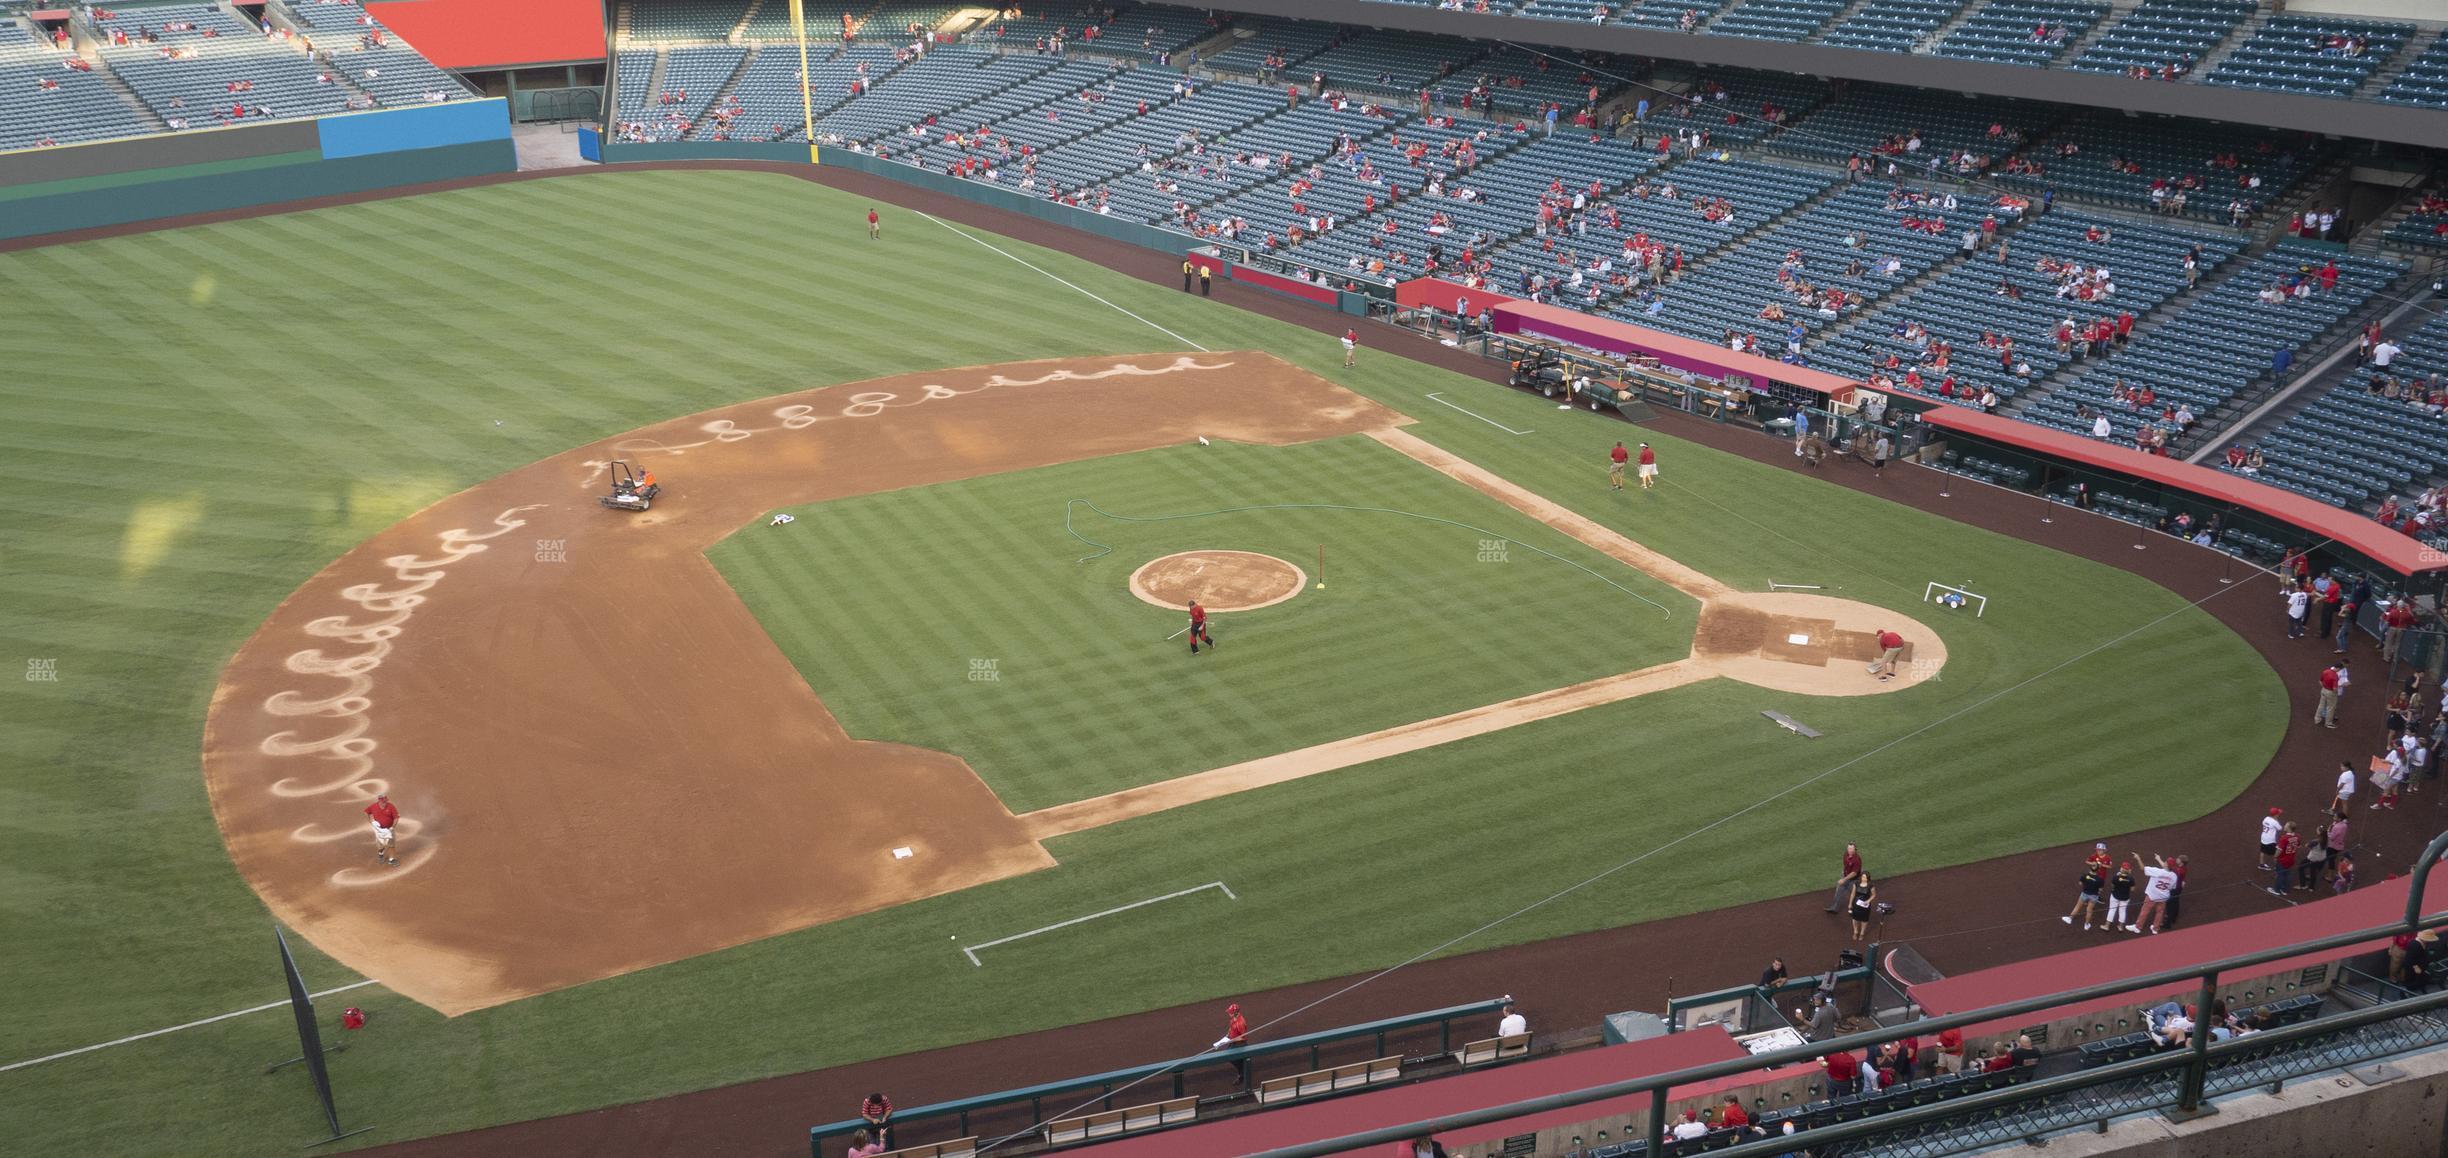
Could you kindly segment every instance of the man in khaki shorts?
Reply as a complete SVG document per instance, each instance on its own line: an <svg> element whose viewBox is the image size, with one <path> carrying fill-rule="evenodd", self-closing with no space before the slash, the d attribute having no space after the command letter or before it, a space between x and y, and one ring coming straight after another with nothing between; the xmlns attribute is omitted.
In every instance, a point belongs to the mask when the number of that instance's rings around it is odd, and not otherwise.
<svg viewBox="0 0 2448 1158"><path fill-rule="evenodd" d="M1879 659L1868 667L1868 672L1883 681L1893 679L1896 673L1896 665L1905 644L1900 634L1888 629L1881 629L1877 635L1877 642L1881 652Z"/></svg>
<svg viewBox="0 0 2448 1158"><path fill-rule="evenodd" d="M395 830L399 817L399 811L386 795L378 794L374 801L363 810L371 818L373 833L377 842L376 858L380 861L396 867L398 863L395 854Z"/></svg>
<svg viewBox="0 0 2448 1158"><path fill-rule="evenodd" d="M1629 457L1629 453L1622 442L1618 441L1610 451L1609 472L1610 489L1621 491L1624 485L1624 474Z"/></svg>

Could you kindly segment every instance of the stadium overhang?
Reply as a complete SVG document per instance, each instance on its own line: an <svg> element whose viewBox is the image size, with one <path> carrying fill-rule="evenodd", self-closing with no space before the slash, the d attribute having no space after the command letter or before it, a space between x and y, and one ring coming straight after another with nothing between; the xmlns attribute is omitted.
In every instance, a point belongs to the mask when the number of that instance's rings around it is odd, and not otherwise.
<svg viewBox="0 0 2448 1158"><path fill-rule="evenodd" d="M1586 50L1731 67L1882 83L2123 111L2131 115L2161 115L2432 147L2448 147L2448 111L2193 83L2175 83L1919 55L1878 52L1820 45L1439 9L1429 5L1360 0L1236 0L1221 11L1430 33L1479 40L1504 40L1566 52Z"/></svg>

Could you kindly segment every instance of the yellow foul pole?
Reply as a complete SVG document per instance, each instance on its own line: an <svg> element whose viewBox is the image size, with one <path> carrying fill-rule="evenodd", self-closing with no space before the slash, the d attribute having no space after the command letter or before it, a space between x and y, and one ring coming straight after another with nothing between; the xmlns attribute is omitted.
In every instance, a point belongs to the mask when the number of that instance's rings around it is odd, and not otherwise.
<svg viewBox="0 0 2448 1158"><path fill-rule="evenodd" d="M803 111L803 126L809 149L810 164L818 164L820 160L813 130L812 98L803 0L789 0L789 12L796 36L799 56Z"/></svg>

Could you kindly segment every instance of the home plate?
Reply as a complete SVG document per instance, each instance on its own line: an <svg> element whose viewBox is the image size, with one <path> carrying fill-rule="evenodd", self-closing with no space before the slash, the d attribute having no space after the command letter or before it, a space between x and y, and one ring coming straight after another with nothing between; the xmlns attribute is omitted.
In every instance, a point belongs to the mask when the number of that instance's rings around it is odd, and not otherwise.
<svg viewBox="0 0 2448 1158"><path fill-rule="evenodd" d="M897 847L891 850L891 854L895 860L904 859L908 859L914 856L914 850L910 847L905 846L903 847Z"/></svg>
<svg viewBox="0 0 2448 1158"><path fill-rule="evenodd" d="M1799 646L1806 646L1809 642L1809 638L1807 634L1796 633L1787 635L1787 642L1792 645Z"/></svg>

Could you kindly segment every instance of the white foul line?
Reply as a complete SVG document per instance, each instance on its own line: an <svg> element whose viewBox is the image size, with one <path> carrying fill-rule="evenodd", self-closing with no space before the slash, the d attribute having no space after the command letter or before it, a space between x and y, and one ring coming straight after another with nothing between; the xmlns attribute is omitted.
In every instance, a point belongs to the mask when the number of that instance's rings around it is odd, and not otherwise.
<svg viewBox="0 0 2448 1158"><path fill-rule="evenodd" d="M213 1023L249 1014L287 1006L291 1003L286 999L181 1024L136 1034L110 1041L64 1051L27 1060L0 1065L0 1072L19 1069ZM321 997L376 984L376 980L369 979L311 994L310 997Z"/></svg>
<svg viewBox="0 0 2448 1158"><path fill-rule="evenodd" d="M1514 435L1523 435L1534 432L1529 430L1516 430L1453 403L1441 397L1439 393L1431 393L1425 396L1429 399L1473 417Z"/></svg>
<svg viewBox="0 0 2448 1158"><path fill-rule="evenodd" d="M961 950L974 966L983 967L975 953L981 950L1164 901L1189 895L1209 889L1219 889L1230 899L1237 901L1238 897L1224 882L1216 881L1152 898L1139 901L973 946L963 946Z"/></svg>
<svg viewBox="0 0 2448 1158"><path fill-rule="evenodd" d="M1082 287L927 213L915 211L918 215L1067 287L1155 329L1181 343L1202 352L1213 352L1207 348L1180 335Z"/></svg>

